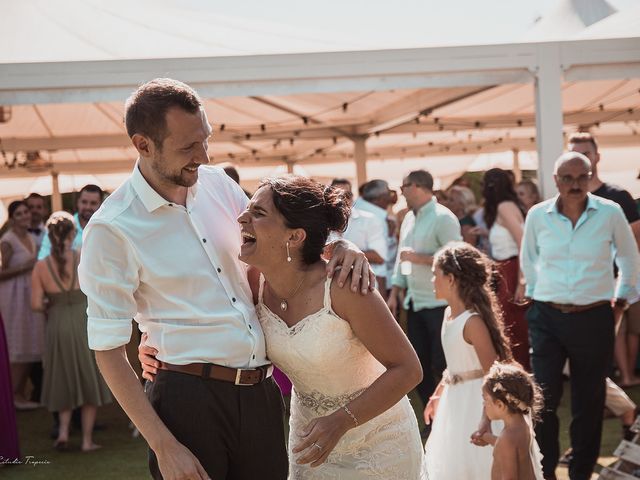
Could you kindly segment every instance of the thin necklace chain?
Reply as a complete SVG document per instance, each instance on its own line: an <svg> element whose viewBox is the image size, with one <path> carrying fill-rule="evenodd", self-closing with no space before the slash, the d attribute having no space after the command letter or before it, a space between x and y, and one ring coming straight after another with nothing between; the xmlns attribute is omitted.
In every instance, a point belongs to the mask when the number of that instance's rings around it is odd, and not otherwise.
<svg viewBox="0 0 640 480"><path fill-rule="evenodd" d="M290 300L297 294L305 280L307 275L305 271L304 276L296 288L293 293L286 297L279 297L269 284L269 288L274 295L280 300L280 306L281 310L286 311L288 308L288 300Z"/></svg>

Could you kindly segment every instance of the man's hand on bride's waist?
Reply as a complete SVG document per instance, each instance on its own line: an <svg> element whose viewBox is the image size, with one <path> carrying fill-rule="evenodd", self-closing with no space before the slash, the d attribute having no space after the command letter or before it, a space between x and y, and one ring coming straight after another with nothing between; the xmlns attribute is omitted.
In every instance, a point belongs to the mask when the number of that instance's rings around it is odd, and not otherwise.
<svg viewBox="0 0 640 480"><path fill-rule="evenodd" d="M141 364L143 370L142 377L147 380L153 382L156 374L160 365L159 361L156 358L158 351L154 348L147 345L146 344L148 337L147 333L143 333L141 339L138 349L138 358Z"/></svg>

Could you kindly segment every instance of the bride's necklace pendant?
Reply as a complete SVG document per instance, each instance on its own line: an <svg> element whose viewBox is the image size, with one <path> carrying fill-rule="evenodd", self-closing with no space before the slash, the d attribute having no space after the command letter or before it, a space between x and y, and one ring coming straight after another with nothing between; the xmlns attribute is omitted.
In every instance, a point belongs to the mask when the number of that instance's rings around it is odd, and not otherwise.
<svg viewBox="0 0 640 480"><path fill-rule="evenodd" d="M280 307L282 311L286 311L288 309L288 305L286 300L282 300L280 304Z"/></svg>

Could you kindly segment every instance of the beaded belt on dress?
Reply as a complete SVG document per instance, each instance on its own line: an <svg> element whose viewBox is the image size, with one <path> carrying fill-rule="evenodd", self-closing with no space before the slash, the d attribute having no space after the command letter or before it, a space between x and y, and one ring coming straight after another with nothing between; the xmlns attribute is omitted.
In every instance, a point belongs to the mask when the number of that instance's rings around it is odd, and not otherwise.
<svg viewBox="0 0 640 480"><path fill-rule="evenodd" d="M344 394L336 396L329 396L317 391L313 391L309 393L294 391L296 396L304 407L313 410L320 415L324 415L332 412L342 407L361 394L365 390L364 388L348 394Z"/></svg>
<svg viewBox="0 0 640 480"><path fill-rule="evenodd" d="M472 370L460 372L452 374L446 369L443 373L443 380L445 384L454 385L468 381L483 378L484 374L483 370L479 369L477 370Z"/></svg>

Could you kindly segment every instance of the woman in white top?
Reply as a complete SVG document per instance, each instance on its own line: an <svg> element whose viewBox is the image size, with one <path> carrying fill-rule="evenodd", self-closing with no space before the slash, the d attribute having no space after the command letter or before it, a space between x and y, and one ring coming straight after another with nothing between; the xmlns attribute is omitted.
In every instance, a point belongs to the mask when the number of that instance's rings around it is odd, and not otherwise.
<svg viewBox="0 0 640 480"><path fill-rule="evenodd" d="M524 284L519 269L519 262L518 258L523 231L524 215L519 205L512 178L508 172L498 168L488 170L485 174L483 190L484 202L484 219L489 231L489 240L491 256L496 262L498 273L495 286L498 300L503 311L505 328L512 345L513 356L525 369L530 370L529 356L528 329L525 317L526 306L518 302L523 298Z"/></svg>

